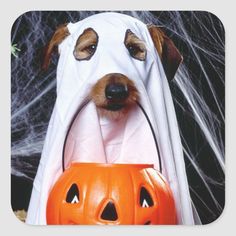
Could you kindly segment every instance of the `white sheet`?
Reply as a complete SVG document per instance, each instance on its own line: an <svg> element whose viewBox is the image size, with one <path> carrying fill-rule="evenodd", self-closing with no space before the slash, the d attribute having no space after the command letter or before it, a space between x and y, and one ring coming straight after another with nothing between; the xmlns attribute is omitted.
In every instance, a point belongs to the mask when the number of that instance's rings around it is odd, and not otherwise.
<svg viewBox="0 0 236 236"><path fill-rule="evenodd" d="M61 163L63 143L70 123L76 111L88 95L91 88L99 78L109 73L121 73L133 80L140 93L141 103L148 115L154 127L159 145L163 168L163 173L169 183L174 195L177 211L179 224L194 224L194 220L184 162L182 149L174 107L167 80L159 57L155 49L146 25L132 17L116 13L102 13L87 18L74 24L70 23L68 27L70 34L60 46L60 57L57 70L57 98L48 128L39 168L35 179L26 223L33 224L46 224L46 205L49 192L56 180L62 173L62 167ZM152 163L158 171L159 168L157 155L150 129L140 110L135 107L128 115L118 122L99 117L96 108L91 102L77 118L70 133L66 148L66 160L67 166L71 161L92 162L138 163ZM78 37L88 27L93 28L99 36L99 40L96 52L89 61L76 61L73 55L74 46ZM146 42L147 52L146 62L134 59L129 54L124 44L125 31L129 29Z"/></svg>

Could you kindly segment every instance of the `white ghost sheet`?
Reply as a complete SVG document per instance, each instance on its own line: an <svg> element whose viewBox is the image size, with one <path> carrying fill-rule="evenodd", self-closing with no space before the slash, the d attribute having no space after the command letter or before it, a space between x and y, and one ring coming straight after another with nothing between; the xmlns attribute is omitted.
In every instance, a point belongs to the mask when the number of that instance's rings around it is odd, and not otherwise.
<svg viewBox="0 0 236 236"><path fill-rule="evenodd" d="M57 69L57 97L48 128L40 162L34 184L26 222L30 224L46 224L46 206L49 192L55 182L62 173L62 155L64 141L72 120L78 109L87 98L92 86L105 75L111 73L120 73L125 75L135 83L140 95L140 103L145 110L154 128L158 143L164 176L168 181L174 195L179 224L194 224L194 216L186 174L182 148L174 107L168 83L161 62L146 25L136 19L129 16L117 13L101 13L87 18L76 23L69 23L68 27L70 34L59 46L60 56ZM133 163L143 163L154 164L155 169L159 170L159 164L155 144L148 124L141 110L137 107L133 107L128 114L119 120L113 120L100 116L94 103L90 102L80 113L71 127L66 145L65 159L66 167L72 162ZM94 28L99 38L96 52L89 60L79 61L74 58L73 51L77 40L86 28ZM142 61L132 58L124 44L125 33L128 28L145 42L147 50L146 60Z"/></svg>

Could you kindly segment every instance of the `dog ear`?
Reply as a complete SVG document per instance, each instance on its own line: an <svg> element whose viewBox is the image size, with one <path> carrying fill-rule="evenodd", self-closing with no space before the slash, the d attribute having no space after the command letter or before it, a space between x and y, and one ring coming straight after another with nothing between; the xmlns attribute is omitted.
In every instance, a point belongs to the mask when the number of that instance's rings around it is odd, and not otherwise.
<svg viewBox="0 0 236 236"><path fill-rule="evenodd" d="M147 26L155 47L161 59L168 81L169 81L173 79L178 68L183 59L183 57L175 46L172 40L166 36L162 30L158 27L154 25Z"/></svg>
<svg viewBox="0 0 236 236"><path fill-rule="evenodd" d="M44 59L42 67L45 71L47 69L50 63L51 57L52 54L55 48L69 35L70 35L69 31L67 27L67 23L58 27L52 37L45 49L44 55Z"/></svg>

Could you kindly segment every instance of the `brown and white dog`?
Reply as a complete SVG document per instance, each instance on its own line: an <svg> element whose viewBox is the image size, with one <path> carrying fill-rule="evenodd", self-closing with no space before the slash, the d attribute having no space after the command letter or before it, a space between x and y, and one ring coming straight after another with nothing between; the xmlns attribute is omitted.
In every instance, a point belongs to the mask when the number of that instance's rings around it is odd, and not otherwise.
<svg viewBox="0 0 236 236"><path fill-rule="evenodd" d="M164 33L161 28L154 25L147 26L135 18L120 13L100 13L75 23L71 23L60 26L53 35L47 47L43 66L44 70L48 67L52 53L58 46L60 55L57 68L57 97L47 133L40 163L35 182L36 187L32 193L29 215L27 222L45 224L45 213L48 194L53 185L62 172L63 166L61 159L65 160L65 169L73 162L153 164L156 170L163 170L173 192L176 204L178 216L178 223L193 224L191 201L185 168L183 153L174 106L168 83L174 76L182 60L182 56L172 41ZM93 101L78 116L88 97ZM150 130L147 123L151 123L154 128ZM142 112L134 104L140 105ZM152 139L156 134L157 142Z"/></svg>

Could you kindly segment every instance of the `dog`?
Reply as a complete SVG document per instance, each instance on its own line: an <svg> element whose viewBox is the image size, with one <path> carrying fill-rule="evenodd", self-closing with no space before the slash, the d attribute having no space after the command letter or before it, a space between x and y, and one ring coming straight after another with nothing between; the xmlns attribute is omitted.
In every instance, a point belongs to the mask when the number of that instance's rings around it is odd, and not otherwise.
<svg viewBox="0 0 236 236"><path fill-rule="evenodd" d="M65 24L57 28L46 48L43 68L47 69L50 63L51 55L57 48L60 54L57 70L57 99L52 114L46 137L41 159L35 182L39 186L33 190L29 210L29 216L27 222L46 224L46 206L48 194L53 184L63 171L73 162L114 163L152 164L155 170L162 172L162 168L173 192L177 210L178 223L192 224L194 220L186 174L182 148L174 106L168 82L172 80L183 58L171 39L164 33L163 29L154 25L146 25L142 22L132 17L123 14L110 12L97 14L78 22ZM93 101L88 104L87 99L88 98ZM40 202L39 206L33 203Z"/></svg>
<svg viewBox="0 0 236 236"><path fill-rule="evenodd" d="M98 80L91 89L90 93L90 97L102 115L116 119L122 115L127 113L132 106L139 100L139 92L133 83L132 78L128 78L126 75L118 73L109 73L98 79ZM168 81L172 80L183 58L179 51L171 39L164 33L163 29L154 25L147 25L151 37L155 47L159 55ZM78 38L73 52L75 59L79 61L84 60L89 60L95 54L97 46L99 42L99 35L97 35L96 31L91 28L86 28ZM131 31L127 29L123 42L131 57L142 61L145 60L146 52L145 42L140 39ZM53 35L46 48L43 66L44 70L48 68L52 54L58 45L70 34L67 27L67 23L58 27Z"/></svg>

